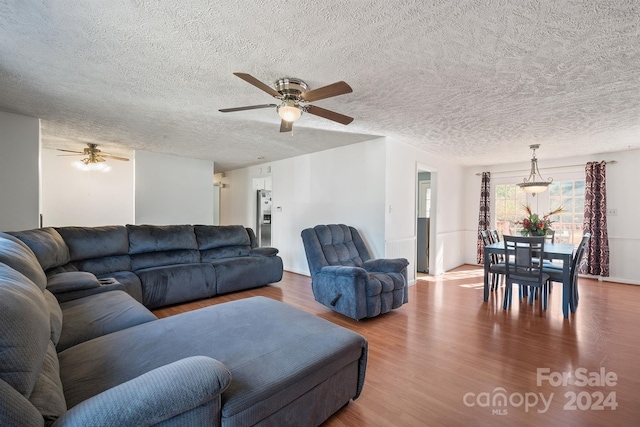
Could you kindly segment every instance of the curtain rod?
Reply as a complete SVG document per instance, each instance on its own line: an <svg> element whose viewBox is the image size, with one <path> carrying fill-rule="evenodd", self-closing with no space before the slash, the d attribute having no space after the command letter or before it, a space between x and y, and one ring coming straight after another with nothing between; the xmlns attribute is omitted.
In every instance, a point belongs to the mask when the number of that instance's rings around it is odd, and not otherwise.
<svg viewBox="0 0 640 427"><path fill-rule="evenodd" d="M540 168L541 170L567 168L581 166L585 166L585 164L573 164L575 165L570 165L556 166ZM530 170L528 169L522 169L522 170L500 171L494 172L497 173L508 173L525 172ZM615 160L611 160L609 161L605 161L605 164L614 164L618 162ZM483 173L477 173L474 175L479 176L483 175L481 174Z"/></svg>

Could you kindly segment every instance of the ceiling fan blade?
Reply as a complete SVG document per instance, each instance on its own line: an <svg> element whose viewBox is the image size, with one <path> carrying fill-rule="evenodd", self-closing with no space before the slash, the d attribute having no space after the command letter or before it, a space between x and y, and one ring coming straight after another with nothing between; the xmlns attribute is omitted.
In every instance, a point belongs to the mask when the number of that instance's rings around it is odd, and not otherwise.
<svg viewBox="0 0 640 427"><path fill-rule="evenodd" d="M288 132L292 131L293 123L294 122L290 122L283 120L281 120L280 132Z"/></svg>
<svg viewBox="0 0 640 427"><path fill-rule="evenodd" d="M283 96L273 88L269 86L252 76L248 74L244 73L233 73L233 74L249 83L262 90L274 97L279 98Z"/></svg>
<svg viewBox="0 0 640 427"><path fill-rule="evenodd" d="M129 161L129 159L127 158L116 156L102 152L101 152L99 156L102 157L115 160L125 161Z"/></svg>
<svg viewBox="0 0 640 427"><path fill-rule="evenodd" d="M75 154L68 154L56 155L59 157L73 156L77 156L84 155L83 153L79 153Z"/></svg>
<svg viewBox="0 0 640 427"><path fill-rule="evenodd" d="M349 93L353 91L351 87L344 81L340 81L335 83L319 88L307 91L301 94L301 98L305 101L310 102Z"/></svg>
<svg viewBox="0 0 640 427"><path fill-rule="evenodd" d="M222 109L218 110L223 113L230 112L241 111L248 110L266 108L276 107L278 105L274 104L264 104L260 105L257 105L241 107Z"/></svg>
<svg viewBox="0 0 640 427"><path fill-rule="evenodd" d="M354 120L353 118L336 112L312 105L308 105L306 109L307 113L322 117L330 120L335 121L344 125L348 125L350 123Z"/></svg>
<svg viewBox="0 0 640 427"><path fill-rule="evenodd" d="M75 150L58 149L56 150L60 151L67 152L78 154L84 154L84 152L75 151Z"/></svg>

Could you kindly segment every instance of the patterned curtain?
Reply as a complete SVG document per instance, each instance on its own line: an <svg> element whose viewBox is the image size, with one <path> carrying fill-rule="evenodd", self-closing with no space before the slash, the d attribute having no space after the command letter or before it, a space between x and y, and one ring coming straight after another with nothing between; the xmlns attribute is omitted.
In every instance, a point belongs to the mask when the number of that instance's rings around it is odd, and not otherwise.
<svg viewBox="0 0 640 427"><path fill-rule="evenodd" d="M477 246L477 260L478 264L484 264L484 245L480 236L480 231L489 229L490 225L490 172L482 172L482 180L480 194L479 219L478 225Z"/></svg>
<svg viewBox="0 0 640 427"><path fill-rule="evenodd" d="M584 218L583 233L590 232L592 236L587 243L585 261L581 266L581 272L591 275L609 277L609 251L606 212L606 161L600 162L588 162L585 169L586 175Z"/></svg>

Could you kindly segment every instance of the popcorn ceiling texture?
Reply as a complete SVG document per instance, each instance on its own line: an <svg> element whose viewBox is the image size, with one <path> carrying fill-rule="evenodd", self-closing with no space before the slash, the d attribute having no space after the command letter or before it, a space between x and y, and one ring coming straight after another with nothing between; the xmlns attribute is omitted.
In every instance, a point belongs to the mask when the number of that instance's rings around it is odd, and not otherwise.
<svg viewBox="0 0 640 427"><path fill-rule="evenodd" d="M586 1L426 0L333 2L313 0L267 1L201 1L115 0L107 3L71 0L0 0L0 110L42 118L43 147L81 149L86 142L96 142L106 151L124 154L139 149L214 160L216 172L284 158L384 136L418 147L462 165L481 165L528 160L530 143L540 143L539 159L640 148L640 3L636 0ZM314 88L345 79L355 92L313 103L356 118L348 127L306 114L295 124L293 134L279 134L279 119L274 108L223 114L217 109L275 102L270 96L231 74L244 71L269 84L281 77L298 77Z"/></svg>

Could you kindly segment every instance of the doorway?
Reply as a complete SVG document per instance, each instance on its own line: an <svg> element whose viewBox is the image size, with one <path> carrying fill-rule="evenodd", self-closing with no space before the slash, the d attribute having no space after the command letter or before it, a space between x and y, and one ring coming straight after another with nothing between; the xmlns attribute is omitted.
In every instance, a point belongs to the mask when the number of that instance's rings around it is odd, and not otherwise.
<svg viewBox="0 0 640 427"><path fill-rule="evenodd" d="M429 269L431 225L432 188L431 185L431 173L427 171L418 171L417 178L417 183L418 195L417 193L416 238L417 249L416 256L416 267L417 275L421 274L429 274Z"/></svg>

